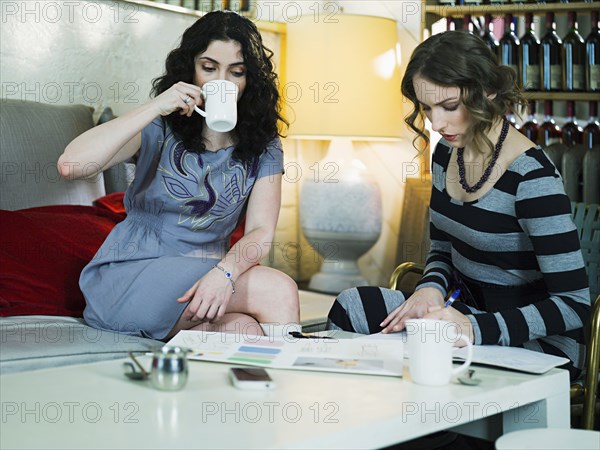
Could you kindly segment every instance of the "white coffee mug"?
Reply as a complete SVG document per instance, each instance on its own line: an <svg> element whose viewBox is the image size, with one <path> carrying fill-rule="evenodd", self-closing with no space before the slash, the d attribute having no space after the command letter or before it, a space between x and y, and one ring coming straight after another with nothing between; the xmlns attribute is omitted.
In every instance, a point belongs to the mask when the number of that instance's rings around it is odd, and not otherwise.
<svg viewBox="0 0 600 450"><path fill-rule="evenodd" d="M237 122L237 108L238 86L233 82L226 80L214 80L204 84L202 88L202 94L205 100L205 111L196 106L195 110L206 119L207 126L215 131L222 132L227 132L233 130Z"/></svg>
<svg viewBox="0 0 600 450"><path fill-rule="evenodd" d="M456 325L448 321L428 319L411 319L406 321L407 343L409 362L409 371L412 381L419 384L434 386L441 386L449 383L452 377L458 375L469 367L472 361L473 345L467 336L458 333ZM453 344L459 340L464 341L467 345L467 358L461 366L453 369L452 364Z"/></svg>

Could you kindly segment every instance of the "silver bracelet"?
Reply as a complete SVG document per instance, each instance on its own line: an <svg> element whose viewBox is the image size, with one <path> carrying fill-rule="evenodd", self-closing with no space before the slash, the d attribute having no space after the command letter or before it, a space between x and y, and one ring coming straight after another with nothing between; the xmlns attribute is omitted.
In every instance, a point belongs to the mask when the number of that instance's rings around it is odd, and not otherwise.
<svg viewBox="0 0 600 450"><path fill-rule="evenodd" d="M232 280L232 276L231 272L226 271L223 267L218 264L217 264L213 267L223 272L225 276L229 281L231 284L232 290L232 294L235 293L235 284L233 278Z"/></svg>

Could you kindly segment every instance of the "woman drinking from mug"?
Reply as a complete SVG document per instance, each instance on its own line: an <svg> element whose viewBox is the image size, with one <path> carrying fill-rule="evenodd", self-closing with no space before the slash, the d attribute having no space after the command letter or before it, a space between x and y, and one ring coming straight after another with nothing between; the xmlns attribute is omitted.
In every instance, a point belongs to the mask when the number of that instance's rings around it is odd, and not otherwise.
<svg viewBox="0 0 600 450"><path fill-rule="evenodd" d="M565 194L561 177L543 150L510 126L505 116L525 103L517 85L514 71L498 64L496 58L479 38L465 32L451 31L432 36L418 46L413 53L402 81L402 94L412 102L414 109L406 119L408 126L427 142L423 129L425 116L443 138L436 147L432 162L432 190L430 206L431 249L427 258L425 273L408 300L398 291L369 287L348 290L340 294L329 313L329 328L368 333L404 330L406 320L421 317L451 321L475 344L518 346L567 358L571 361L564 366L574 379L581 373L585 352L583 329L590 312L590 293L576 229L571 219L570 201ZM443 301L456 289L460 289L458 300L446 308Z"/></svg>
<svg viewBox="0 0 600 450"><path fill-rule="evenodd" d="M185 329L263 334L263 330L274 332L274 323L291 330L298 328L299 314L298 295L296 283L283 273L257 264L272 242L280 206L283 155L278 134L279 99L270 51L263 44L259 31L251 21L235 13L220 11L206 14L183 33L180 45L167 56L165 74L153 81L153 100L113 120L91 129L71 142L57 163L61 174L69 179L94 175L132 157L137 161L135 178L125 195L126 219L114 228L94 258L84 269L80 278L80 286L86 298L85 320L93 327L164 340ZM204 85L219 80L210 86L237 86L237 122L231 131L210 129L195 108L205 108ZM245 215L245 235L230 249L228 240ZM96 174L83 171L91 166L98 167Z"/></svg>

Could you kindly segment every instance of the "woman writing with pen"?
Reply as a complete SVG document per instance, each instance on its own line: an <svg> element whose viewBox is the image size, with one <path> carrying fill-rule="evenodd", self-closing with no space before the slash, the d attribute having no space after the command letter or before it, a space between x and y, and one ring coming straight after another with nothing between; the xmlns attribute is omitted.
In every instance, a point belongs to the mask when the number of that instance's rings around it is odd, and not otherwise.
<svg viewBox="0 0 600 450"><path fill-rule="evenodd" d="M414 293L406 300L401 292L375 287L360 287L341 292L329 313L328 328L367 333L402 331L407 319L423 317L451 321L478 346L486 344L516 346L568 358L571 362L565 366L573 380L580 375L585 353L583 329L590 312L590 293L576 228L571 219L570 202L564 191L561 177L543 150L510 126L504 116L517 111L525 103L511 68L498 65L494 55L478 37L459 31L451 31L432 36L417 47L411 57L402 82L402 93L415 107L405 123L427 142L423 129L425 116L443 137L435 149L432 162L432 190L430 206L431 249L427 259L425 272Z"/></svg>

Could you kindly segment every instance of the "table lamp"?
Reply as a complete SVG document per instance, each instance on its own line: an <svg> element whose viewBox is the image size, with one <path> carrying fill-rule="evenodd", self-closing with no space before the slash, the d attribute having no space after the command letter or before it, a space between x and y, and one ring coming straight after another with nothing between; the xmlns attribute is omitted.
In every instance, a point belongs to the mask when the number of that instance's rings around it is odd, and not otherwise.
<svg viewBox="0 0 600 450"><path fill-rule="evenodd" d="M338 293L347 288L369 284L358 268L357 260L375 244L381 234L382 218L381 192L375 177L354 154L352 141L399 140L403 127L401 105L399 54L396 24L394 20L381 17L341 14L329 18L307 15L290 21L287 26L286 77L286 116L290 123L289 138L330 141L328 152L310 177L306 177L301 188L299 203L300 226L309 243L324 258L320 271L311 277L308 289L330 293Z"/></svg>

